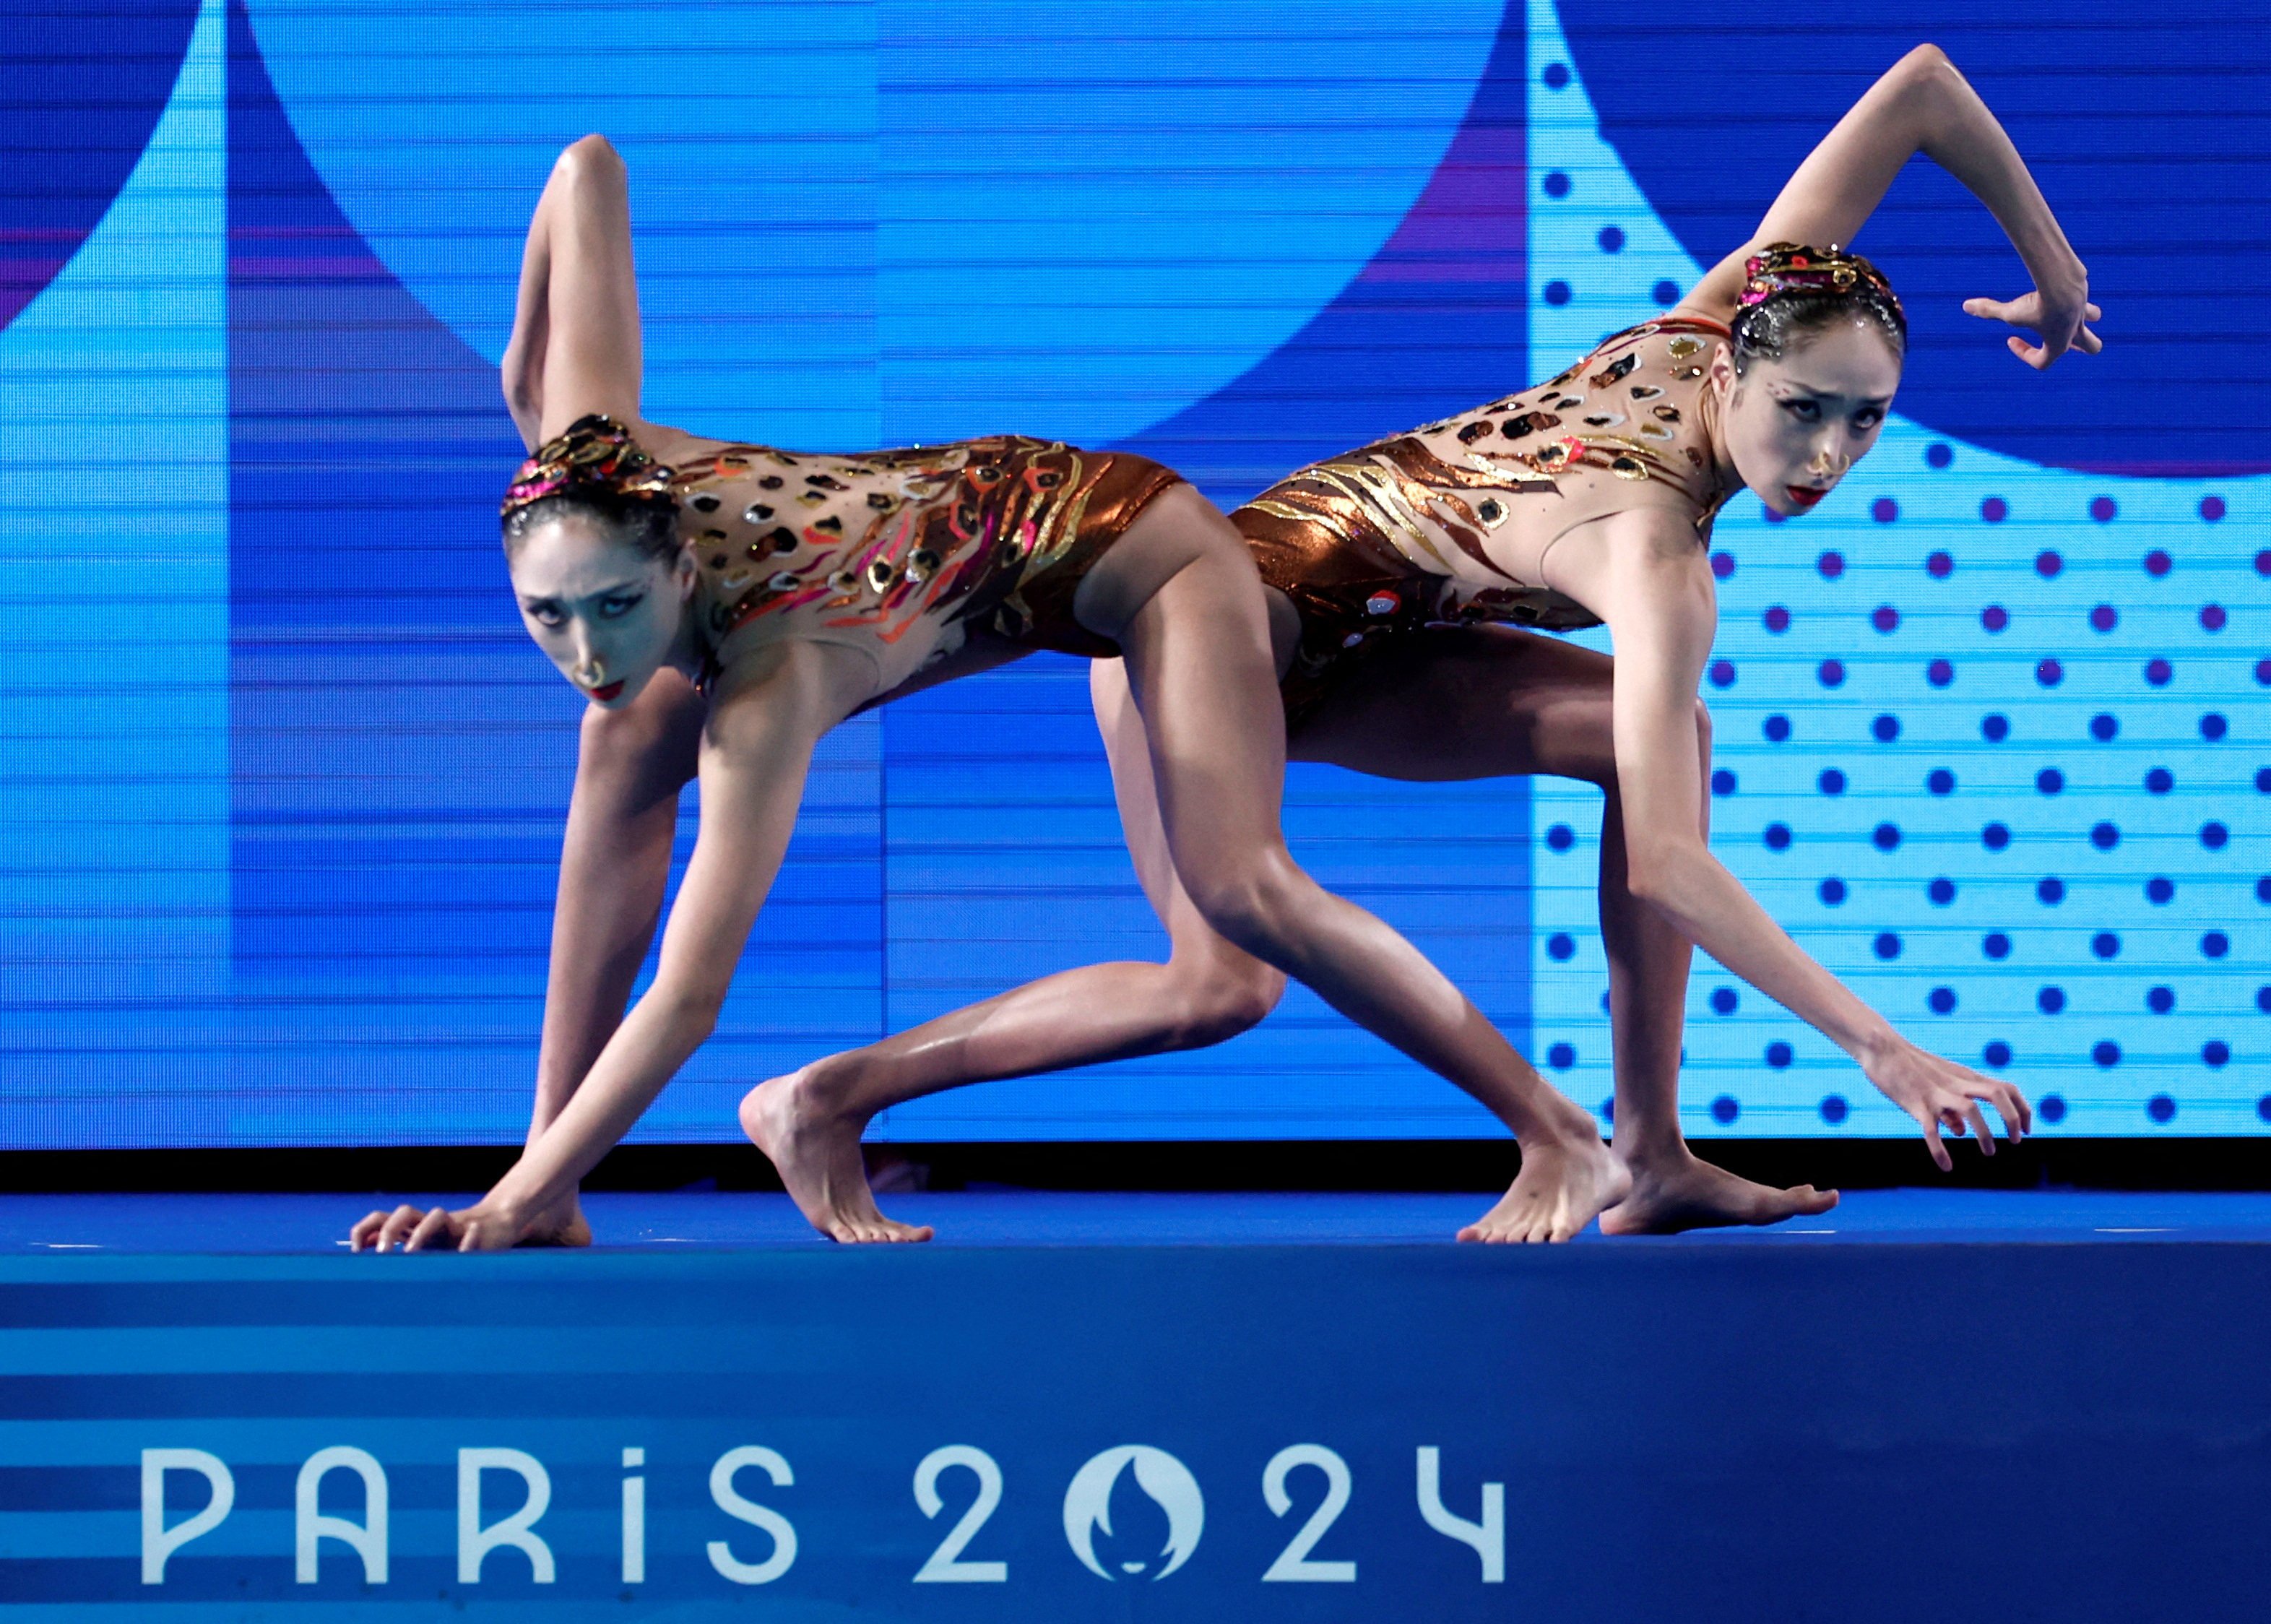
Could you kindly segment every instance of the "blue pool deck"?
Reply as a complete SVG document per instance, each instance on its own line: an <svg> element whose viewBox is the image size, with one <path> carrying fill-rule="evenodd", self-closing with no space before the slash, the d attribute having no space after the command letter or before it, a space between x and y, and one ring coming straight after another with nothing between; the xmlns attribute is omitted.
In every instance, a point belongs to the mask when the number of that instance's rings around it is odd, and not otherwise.
<svg viewBox="0 0 2271 1624"><path fill-rule="evenodd" d="M936 1226L935 1247L1427 1246L1444 1243L1491 1204L1487 1194L1137 1194L983 1190L887 1196L881 1203L893 1218ZM1847 1192L1832 1213L1761 1229L1724 1229L1638 1242L1586 1233L1577 1245L1693 1247L1865 1244L2072 1244L2141 1241L2271 1242L2271 1193L2142 1193L2062 1190L1940 1190L1915 1188ZM0 1252L99 1250L120 1253L294 1253L342 1248L347 1228L376 1203L467 1204L472 1195L414 1192L385 1196L236 1194L0 1195ZM589 1194L584 1204L602 1249L828 1248L782 1195L693 1192Z"/></svg>
<svg viewBox="0 0 2271 1624"><path fill-rule="evenodd" d="M2261 1624L2271 1563L2271 1196L1899 1189L1852 1192L1832 1214L1770 1228L1547 1247L1460 1247L1450 1236L1488 1203L1485 1195L1076 1195L992 1189L890 1198L887 1211L939 1226L932 1246L837 1248L813 1236L782 1196L699 1191L591 1196L597 1248L479 1256L346 1256L344 1233L373 1199L340 1195L0 1196L0 1624L157 1618L175 1624L641 1620L1128 1624L1133 1620L1809 1624Z"/></svg>

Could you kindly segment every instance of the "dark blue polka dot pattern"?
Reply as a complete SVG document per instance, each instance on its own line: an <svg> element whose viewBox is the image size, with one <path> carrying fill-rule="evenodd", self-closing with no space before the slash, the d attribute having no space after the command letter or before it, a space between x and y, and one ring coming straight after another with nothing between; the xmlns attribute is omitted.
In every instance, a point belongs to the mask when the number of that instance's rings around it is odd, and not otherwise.
<svg viewBox="0 0 2271 1624"><path fill-rule="evenodd" d="M1744 499L1718 516L1708 555L1721 622L1699 686L1716 722L1708 788L1713 849L1813 956L1921 1043L2007 1077L2029 1091L2045 1130L2080 1134L2271 1132L2271 480L2128 479L2029 467L1895 417L1871 453L1813 512L1783 522ZM1533 39L1530 325L1534 376L1548 376L1602 333L1667 307L1696 276L1588 119L1589 97L1550 31ZM1691 991L1682 1121L1701 1133L1912 1135L1913 1128L1828 1040L1701 958ZM1580 1050L1578 1099L1607 1094L1612 1061L1599 1022L1594 844L1552 833L1596 826L1599 792L1540 779L1533 786L1536 1053L1566 1040Z"/></svg>

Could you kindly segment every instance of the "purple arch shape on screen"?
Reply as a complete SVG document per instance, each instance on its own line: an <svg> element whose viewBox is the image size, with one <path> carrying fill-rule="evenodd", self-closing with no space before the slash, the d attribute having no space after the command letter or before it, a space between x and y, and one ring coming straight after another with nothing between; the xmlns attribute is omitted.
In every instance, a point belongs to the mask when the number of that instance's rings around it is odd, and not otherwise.
<svg viewBox="0 0 2271 1624"><path fill-rule="evenodd" d="M1225 505L1242 500L1303 464L1515 390L1527 383L1526 138L1525 26L1520 7L1507 9L1468 110L1430 180L1391 237L1342 291L1288 340L1232 382L1121 444L1175 466Z"/></svg>
<svg viewBox="0 0 2271 1624"><path fill-rule="evenodd" d="M274 93L241 0L229 6L228 253L231 365L233 612L238 634L294 624L478 627L519 632L500 585L494 502L523 451L503 406L495 368L424 309L357 235L315 172Z"/></svg>
<svg viewBox="0 0 2271 1624"><path fill-rule="evenodd" d="M10 11L6 49L0 52L0 153L5 153L12 179L0 188L0 326L4 326L52 281L106 212L142 154L177 80L198 9L197 0L43 0Z"/></svg>
<svg viewBox="0 0 2271 1624"><path fill-rule="evenodd" d="M557 738L566 692L525 644L504 580L494 504L523 450L503 406L495 369L421 307L355 233L315 172L280 107L240 0L231 0L228 22L232 859L235 968L240 982L325 977L347 968L415 960L423 972L476 975L516 960L541 965L549 899L547 852L567 786ZM450 724L470 703L480 717L474 730ZM462 875L470 866L487 876L470 898Z"/></svg>

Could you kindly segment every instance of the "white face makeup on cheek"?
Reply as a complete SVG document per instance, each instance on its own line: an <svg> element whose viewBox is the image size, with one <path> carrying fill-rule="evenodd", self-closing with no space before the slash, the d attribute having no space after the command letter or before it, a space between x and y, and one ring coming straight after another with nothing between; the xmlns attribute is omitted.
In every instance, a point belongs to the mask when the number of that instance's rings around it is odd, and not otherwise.
<svg viewBox="0 0 2271 1624"><path fill-rule="evenodd" d="M1726 450L1744 483L1772 510L1787 516L1810 511L1875 443L1900 379L1901 361L1874 323L1858 318L1804 335L1804 340L1779 360L1757 357L1750 361L1739 376L1730 376L1720 422Z"/></svg>
<svg viewBox="0 0 2271 1624"><path fill-rule="evenodd" d="M579 515L570 515L533 526L522 535L510 561L515 594L530 635L570 683L597 704L612 706L629 703L670 658L680 634L685 597L679 571L612 534L604 525Z"/></svg>

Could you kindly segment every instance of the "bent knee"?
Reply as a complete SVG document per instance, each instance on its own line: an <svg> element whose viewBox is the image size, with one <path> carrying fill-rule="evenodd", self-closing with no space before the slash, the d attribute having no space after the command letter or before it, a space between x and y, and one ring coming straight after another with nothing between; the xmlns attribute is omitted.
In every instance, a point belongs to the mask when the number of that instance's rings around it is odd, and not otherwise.
<svg viewBox="0 0 2271 1624"><path fill-rule="evenodd" d="M1315 891L1314 883L1303 874L1281 846L1248 861L1222 865L1217 871L1202 876L1184 875L1185 884L1198 911L1214 930L1249 954L1269 961L1295 934L1302 905Z"/></svg>
<svg viewBox="0 0 2271 1624"><path fill-rule="evenodd" d="M1180 991L1180 1008L1171 1043L1174 1048L1202 1048L1225 1041L1260 1024L1273 1010L1284 993L1286 980L1281 972L1247 957L1240 964L1212 962L1194 975Z"/></svg>

